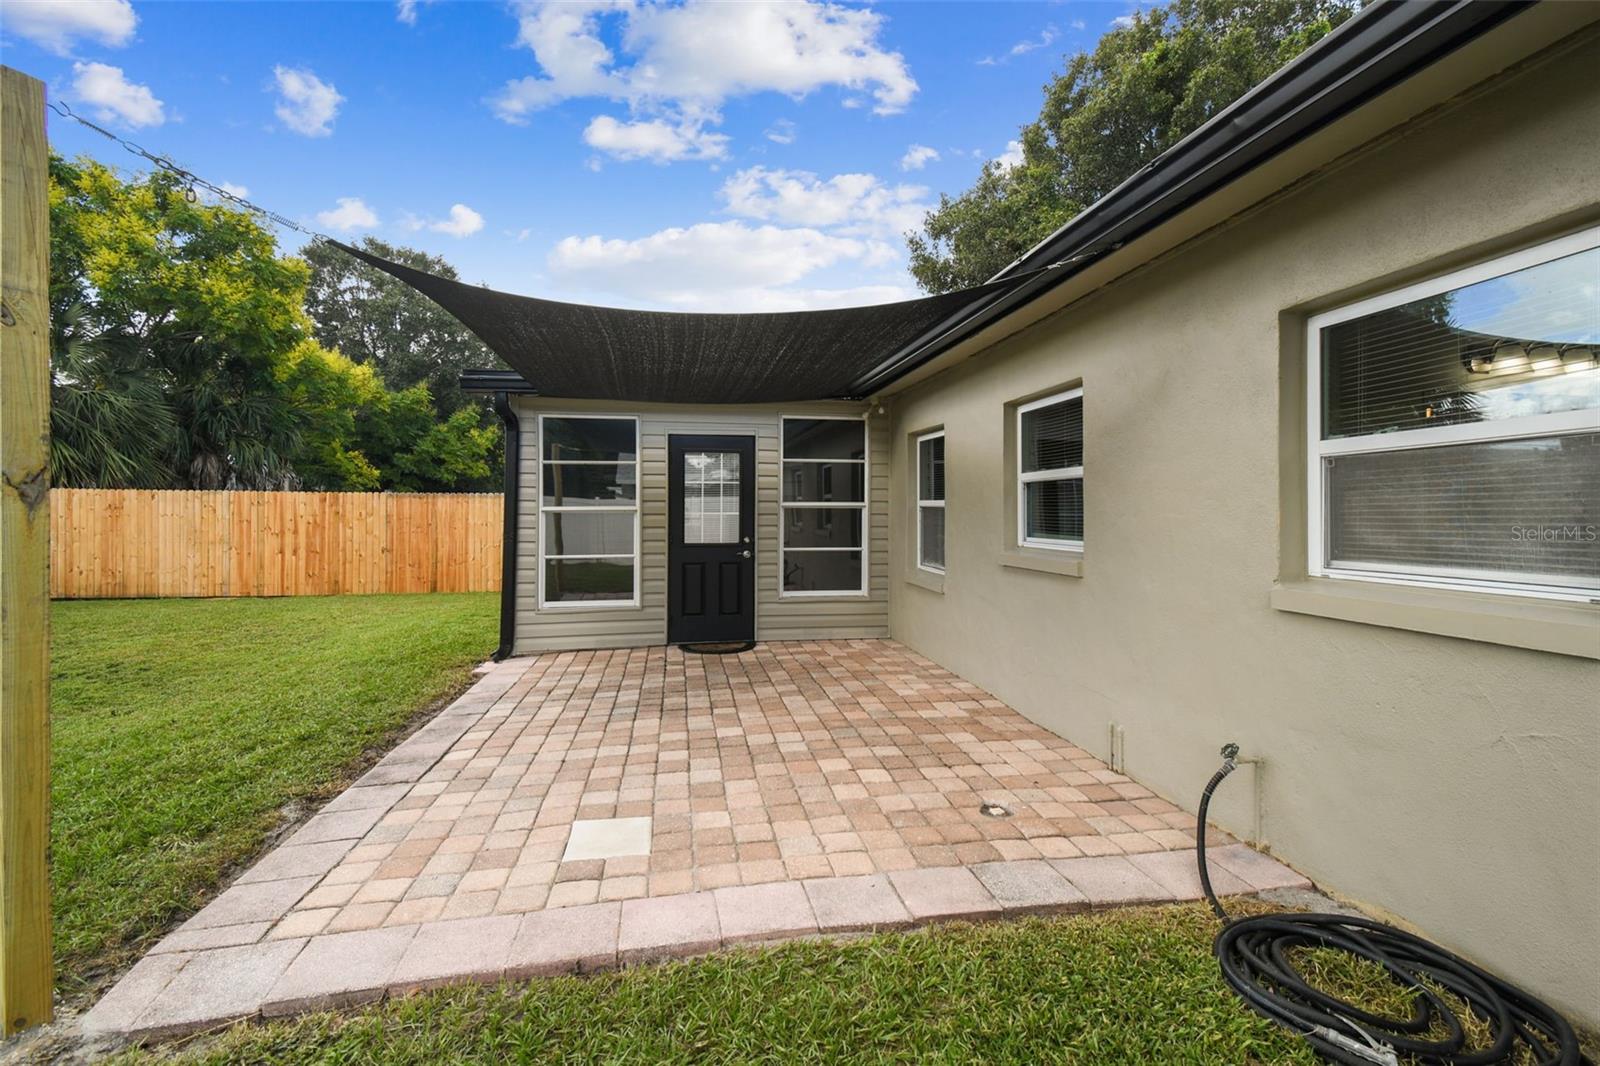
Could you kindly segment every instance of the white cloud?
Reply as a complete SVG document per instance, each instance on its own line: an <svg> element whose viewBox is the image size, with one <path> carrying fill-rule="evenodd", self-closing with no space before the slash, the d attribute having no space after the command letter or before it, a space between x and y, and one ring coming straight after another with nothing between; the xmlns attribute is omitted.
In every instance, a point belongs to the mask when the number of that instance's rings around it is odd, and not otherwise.
<svg viewBox="0 0 1600 1066"><path fill-rule="evenodd" d="M1086 30L1086 22L1080 18L1074 18L1069 24L1071 29L1078 31Z"/></svg>
<svg viewBox="0 0 1600 1066"><path fill-rule="evenodd" d="M1023 146L1019 140L1011 140L1007 144L1003 153L993 161L1003 169L1008 169L1022 164L1025 160Z"/></svg>
<svg viewBox="0 0 1600 1066"><path fill-rule="evenodd" d="M432 3L434 0L397 0L396 7L396 19L405 25L413 25L417 23L419 5L426 3Z"/></svg>
<svg viewBox="0 0 1600 1066"><path fill-rule="evenodd" d="M1001 57L987 56L978 61L979 65L998 65L1006 63L1011 59L1048 46L1058 38L1059 32L1053 24L1043 30L1038 38L1025 39L1016 43Z"/></svg>
<svg viewBox="0 0 1600 1066"><path fill-rule="evenodd" d="M1136 16L1131 14L1114 17L1110 23L1111 27L1118 29L1124 29L1133 25L1136 20Z"/></svg>
<svg viewBox="0 0 1600 1066"><path fill-rule="evenodd" d="M483 216L464 204L456 203L450 208L447 219L427 223L427 228L433 231L457 237L469 236L481 230L484 225Z"/></svg>
<svg viewBox="0 0 1600 1066"><path fill-rule="evenodd" d="M664 116L675 124L717 124L721 103L732 97L775 91L797 99L828 85L870 95L879 114L903 111L919 89L900 53L885 50L877 40L886 20L880 12L809 0L793 3L715 3L697 0L674 6L638 4L630 0L584 0L562 4L518 0L518 44L532 50L543 74L511 80L487 102L500 119L524 124L532 113L570 98L597 97L622 102L648 117ZM610 27L622 54L613 53L601 34Z"/></svg>
<svg viewBox="0 0 1600 1066"><path fill-rule="evenodd" d="M601 115L592 120L584 131L583 138L586 144L621 160L645 159L659 163L684 160L725 158L728 136L706 131L702 122L687 120L672 122L660 119L624 122L607 115Z"/></svg>
<svg viewBox="0 0 1600 1066"><path fill-rule="evenodd" d="M872 174L840 174L824 181L812 172L755 167L738 171L725 182L719 193L731 214L755 220L837 230L842 235L898 236L919 226L931 205L927 187L905 184L890 186Z"/></svg>
<svg viewBox="0 0 1600 1066"><path fill-rule="evenodd" d="M484 220L481 214L466 205L458 203L451 206L446 218L440 219L431 219L423 218L411 213L404 214L398 224L407 231L414 232L426 230L458 237L470 236L483 228Z"/></svg>
<svg viewBox="0 0 1600 1066"><path fill-rule="evenodd" d="M921 144L914 144L909 146L906 152L902 157L899 164L901 169L907 171L923 169L929 161L937 161L940 157L940 153L935 149Z"/></svg>
<svg viewBox="0 0 1600 1066"><path fill-rule="evenodd" d="M909 290L901 284L858 284L832 288L796 285L818 272L837 266L876 267L898 258L898 253L879 242L827 234L813 228L751 227L740 221L702 223L685 228L671 228L634 240L570 236L555 244L546 261L550 274L561 286L596 292L631 303L699 310L785 310L882 302L907 298Z"/></svg>
<svg viewBox="0 0 1600 1066"><path fill-rule="evenodd" d="M278 118L292 131L310 137L329 136L332 131L332 124L344 99L332 84L324 82L308 69L294 69L279 65L274 68L275 82L279 97L275 112Z"/></svg>
<svg viewBox="0 0 1600 1066"><path fill-rule="evenodd" d="M120 68L96 62L73 64L74 75L73 92L78 99L94 108L96 117L106 122L119 121L134 127L160 126L165 120L164 105L147 86L128 81Z"/></svg>
<svg viewBox="0 0 1600 1066"><path fill-rule="evenodd" d="M793 143L797 138L797 128L795 123L789 119L779 118L764 132L764 136L775 143L787 145Z"/></svg>
<svg viewBox="0 0 1600 1066"><path fill-rule="evenodd" d="M217 184L223 192L241 200L247 198L250 190L245 186L224 181ZM199 195L206 203L232 206L231 202L222 196L202 188L197 190Z"/></svg>
<svg viewBox="0 0 1600 1066"><path fill-rule="evenodd" d="M332 229L346 232L376 227L380 222L376 213L358 197L342 197L337 199L337 206L333 209L319 212L316 217L319 224Z"/></svg>
<svg viewBox="0 0 1600 1066"><path fill-rule="evenodd" d="M68 55L79 38L110 47L122 47L130 41L137 25L137 17L129 0L7 0L4 11L6 30L59 55Z"/></svg>

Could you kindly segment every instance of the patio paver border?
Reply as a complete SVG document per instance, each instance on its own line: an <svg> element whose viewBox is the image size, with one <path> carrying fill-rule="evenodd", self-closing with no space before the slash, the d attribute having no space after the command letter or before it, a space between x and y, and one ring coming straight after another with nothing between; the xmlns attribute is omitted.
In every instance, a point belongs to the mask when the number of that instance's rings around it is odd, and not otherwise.
<svg viewBox="0 0 1600 1066"><path fill-rule="evenodd" d="M492 982L538 975L587 973L712 952L722 948L957 921L984 921L1031 913L1104 909L1130 903L1171 903L1194 897L1170 872L1196 860L1193 852L1168 852L1167 886L1145 875L1135 863L1145 856L1031 860L758 885L531 912L523 915L459 919L149 956L84 1017L86 1031L143 1040L172 1036L242 1019L356 1005L452 982ZM1274 860L1240 844L1212 850L1231 894L1249 894L1282 887L1311 887L1311 882Z"/></svg>

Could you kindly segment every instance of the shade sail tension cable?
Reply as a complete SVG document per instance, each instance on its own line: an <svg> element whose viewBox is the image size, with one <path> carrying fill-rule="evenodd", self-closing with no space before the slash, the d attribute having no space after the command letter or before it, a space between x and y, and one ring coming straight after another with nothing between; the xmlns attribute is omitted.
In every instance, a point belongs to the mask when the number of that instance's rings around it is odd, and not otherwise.
<svg viewBox="0 0 1600 1066"><path fill-rule="evenodd" d="M1563 1017L1537 998L1429 941L1388 925L1359 916L1292 912L1230 917L1218 902L1208 875L1205 837L1208 807L1214 791L1237 766L1238 744L1223 747L1224 763L1206 785L1198 810L1197 859L1203 893L1223 925L1213 949L1227 983L1253 1010L1303 1037L1325 1060L1344 1066L1490 1066L1525 1062L1542 1066L1594 1066L1582 1053L1573 1028ZM1294 952L1314 948L1337 950L1384 969L1390 981L1414 994L1411 1017L1391 1017L1364 1009L1313 986L1297 967ZM1488 1046L1472 1046L1462 1014L1439 994L1442 989L1465 1004L1469 1014L1490 1028Z"/></svg>
<svg viewBox="0 0 1600 1066"><path fill-rule="evenodd" d="M75 122L119 145L131 154L143 159L159 170L175 176L185 187L185 197L192 203L198 199L197 189L204 189L218 200L225 201L270 223L301 234L316 242L332 242L326 235L310 229L287 217L256 204L224 186L212 182L181 166L168 157L151 151L76 113L64 101L52 100L46 105L58 115Z"/></svg>

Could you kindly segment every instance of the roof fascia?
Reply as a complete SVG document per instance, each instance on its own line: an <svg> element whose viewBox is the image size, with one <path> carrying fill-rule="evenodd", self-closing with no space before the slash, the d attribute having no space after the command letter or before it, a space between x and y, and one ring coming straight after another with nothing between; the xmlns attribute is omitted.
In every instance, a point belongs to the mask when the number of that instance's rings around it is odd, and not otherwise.
<svg viewBox="0 0 1600 1066"><path fill-rule="evenodd" d="M873 397L899 392L1025 328L1254 205L1331 162L1600 19L1600 5L1541 3L1531 7L1511 6L1510 15L1439 57L1435 56L1407 77L1392 77L1388 87L1290 142L1278 132L1282 147L1218 185L1193 192L1205 184L1203 173L1191 173L1185 181L1189 194L1173 182L1168 204L1147 203L1143 219L1124 218L1125 237L1112 216L1097 217L1093 228L1076 229L1085 212L1002 273L1034 269L1054 255L1077 260L1040 273L922 347L904 350L857 384ZM1118 192L1151 176L1159 160L1120 186ZM1103 247L1076 252L1074 241L1093 241L1098 235ZM1414 5L1456 11L1466 4ZM1220 120L1231 121L1229 109L1178 147Z"/></svg>

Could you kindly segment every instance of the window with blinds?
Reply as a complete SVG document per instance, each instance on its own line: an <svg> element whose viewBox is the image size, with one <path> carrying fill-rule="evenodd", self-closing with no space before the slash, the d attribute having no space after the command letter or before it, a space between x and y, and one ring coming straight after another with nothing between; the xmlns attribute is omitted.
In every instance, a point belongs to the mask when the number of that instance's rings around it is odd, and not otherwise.
<svg viewBox="0 0 1600 1066"><path fill-rule="evenodd" d="M691 452L684 455L683 487L683 542L687 545L710 544L734 544L739 540L741 520L740 500L741 494L740 455L736 452Z"/></svg>
<svg viewBox="0 0 1600 1066"><path fill-rule="evenodd" d="M917 564L923 569L942 574L945 570L945 435L943 430L920 435L916 438L917 516Z"/></svg>
<svg viewBox="0 0 1600 1066"><path fill-rule="evenodd" d="M1081 550L1084 542L1083 389L1077 388L1017 407L1018 477L1018 543L1024 547Z"/></svg>
<svg viewBox="0 0 1600 1066"><path fill-rule="evenodd" d="M1600 232L1592 230L1311 319L1309 334L1310 425L1309 570L1313 575L1435 583L1528 594L1587 595L1600 590Z"/></svg>
<svg viewBox="0 0 1600 1066"><path fill-rule="evenodd" d="M866 592L866 543L867 481L866 422L860 417L814 418L786 417L782 419L782 533L780 545L781 596L859 595Z"/></svg>
<svg viewBox="0 0 1600 1066"><path fill-rule="evenodd" d="M539 602L541 607L588 607L631 606L637 603L638 545L638 423L636 418L581 416L542 416L539 421L540 474L539 557Z"/></svg>

